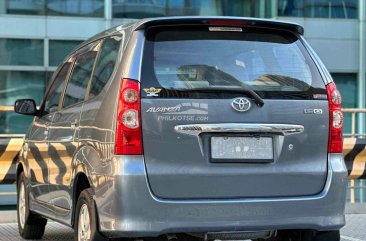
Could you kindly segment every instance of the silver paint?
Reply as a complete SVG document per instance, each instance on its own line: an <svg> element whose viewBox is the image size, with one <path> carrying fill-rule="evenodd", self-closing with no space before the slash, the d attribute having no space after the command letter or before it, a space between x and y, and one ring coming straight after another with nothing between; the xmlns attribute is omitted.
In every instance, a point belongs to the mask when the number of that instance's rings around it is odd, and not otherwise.
<svg viewBox="0 0 366 241"><path fill-rule="evenodd" d="M85 175L92 189L99 222L99 230L108 237L132 237L155 236L161 234L187 232L221 232L257 230L294 229L332 230L341 228L345 222L344 214L347 176L342 154L327 154L328 128L328 102L323 100L303 101L289 100L266 100L266 105L261 108L253 106L247 116L233 110L228 99L210 100L205 123L190 122L190 120L158 122L157 113L145 112L152 107L176 106L180 103L193 101L188 99L141 99L144 156L114 156L115 125L118 93L121 79L128 78L140 81L144 40L144 26L153 20L143 20L125 27L110 30L97 36L88 42L113 34L122 34L124 39L118 59L119 63L101 94L80 104L78 108L60 111L63 116L54 118L53 114L41 118L35 117L33 124L25 138L25 144L30 150L21 152L19 160L28 181L26 187L29 194L30 210L43 216L63 223L70 226L74 225L76 199L74 190L79 176ZM265 133L273 137L274 151L274 162L269 165L233 166L213 166L206 155L207 135L214 133L222 134L227 132L239 135L255 132ZM68 184L50 183L47 166L30 165L30 161L37 151L36 145L41 144L63 143L67 145L76 140L77 146L67 165L70 169ZM325 68L310 47L306 44L326 83L331 81ZM302 114L305 108L322 109L324 114L317 121L313 121L314 116ZM48 149L40 150L45 163L50 163ZM41 181L32 176L32 172L47 173ZM207 104L207 100L196 99L198 104ZM288 151L289 145L297 146L292 151ZM57 127L65 129L59 136ZM80 122L74 124L76 115Z"/></svg>

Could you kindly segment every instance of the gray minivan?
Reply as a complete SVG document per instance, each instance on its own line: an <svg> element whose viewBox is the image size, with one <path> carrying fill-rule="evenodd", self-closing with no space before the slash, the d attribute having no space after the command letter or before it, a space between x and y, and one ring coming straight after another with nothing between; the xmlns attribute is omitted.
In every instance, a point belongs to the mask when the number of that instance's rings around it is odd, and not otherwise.
<svg viewBox="0 0 366 241"><path fill-rule="evenodd" d="M100 240L118 238L133 238L158 237L169 240L340 240L339 230L345 223L344 213L347 179L347 174L342 155L342 138L343 116L341 109L341 97L327 70L303 37L303 28L296 24L262 19L218 17L171 17L148 19L110 29L84 42L68 56L56 71L39 109L32 99L16 100L15 112L34 116L34 120L25 137L17 168L18 206L18 223L20 235L28 240L42 238L48 218L75 228L75 240Z"/></svg>

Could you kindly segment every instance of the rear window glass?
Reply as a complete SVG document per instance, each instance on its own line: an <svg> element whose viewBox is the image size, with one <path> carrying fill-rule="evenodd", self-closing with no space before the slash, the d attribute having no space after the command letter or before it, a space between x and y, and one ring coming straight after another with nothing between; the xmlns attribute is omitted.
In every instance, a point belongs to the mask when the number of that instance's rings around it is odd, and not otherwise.
<svg viewBox="0 0 366 241"><path fill-rule="evenodd" d="M250 88L263 97L289 97L311 98L315 94L325 94L323 81L313 61L298 38L289 32L254 29L244 29L240 32L210 31L208 27L201 27L197 29L188 28L162 29L152 29L148 32L145 45L142 78L142 84L144 88L161 88L160 97L176 97L174 93L187 92L191 94L198 93L204 89L208 95L207 90ZM196 97L204 97L200 95Z"/></svg>

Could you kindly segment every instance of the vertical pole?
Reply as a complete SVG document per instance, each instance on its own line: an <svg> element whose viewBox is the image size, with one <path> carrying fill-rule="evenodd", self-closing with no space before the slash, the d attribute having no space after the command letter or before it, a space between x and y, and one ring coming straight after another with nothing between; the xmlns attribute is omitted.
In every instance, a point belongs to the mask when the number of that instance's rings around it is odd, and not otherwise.
<svg viewBox="0 0 366 241"><path fill-rule="evenodd" d="M104 14L105 24L105 28L108 29L111 27L112 13L112 0L104 0Z"/></svg>
<svg viewBox="0 0 366 241"><path fill-rule="evenodd" d="M259 0L261 1L257 1L257 5L259 3L258 9L259 15L260 18L264 18L266 17L265 14L265 7L266 3L265 0ZM255 12L253 13L252 13L254 17L258 17L259 16L255 16Z"/></svg>
<svg viewBox="0 0 366 241"><path fill-rule="evenodd" d="M356 137L356 112L352 112L351 117L352 117L351 121L352 119L351 133L351 137L354 138Z"/></svg>
<svg viewBox="0 0 366 241"><path fill-rule="evenodd" d="M365 44L366 38L366 30L365 26L366 16L366 4L364 0L359 0L359 37L360 35L359 42L359 65L358 82L357 86L358 92L358 108L365 108L365 90L366 92L365 83L365 75L366 53L366 42ZM361 113L363 114L358 114L358 134L364 134L365 130L365 114Z"/></svg>
<svg viewBox="0 0 366 241"><path fill-rule="evenodd" d="M365 104L366 100L365 93L366 89L365 84L366 78L365 74L366 54L366 48L365 44L366 36L366 28L365 24L366 18L366 4L364 0L359 0L359 37L360 35L359 42L359 62L358 85L358 108L365 108ZM358 113L358 134L365 134L365 113ZM361 187L358 194L362 203L363 200L364 190ZM356 182L360 185L363 183L358 180Z"/></svg>
<svg viewBox="0 0 366 241"><path fill-rule="evenodd" d="M353 179L351 180L350 181L350 186L349 184L350 194L350 203L355 203L355 180Z"/></svg>
<svg viewBox="0 0 366 241"><path fill-rule="evenodd" d="M271 3L271 12L270 10L271 15L270 18L277 18L278 12L278 1L276 0L272 0Z"/></svg>

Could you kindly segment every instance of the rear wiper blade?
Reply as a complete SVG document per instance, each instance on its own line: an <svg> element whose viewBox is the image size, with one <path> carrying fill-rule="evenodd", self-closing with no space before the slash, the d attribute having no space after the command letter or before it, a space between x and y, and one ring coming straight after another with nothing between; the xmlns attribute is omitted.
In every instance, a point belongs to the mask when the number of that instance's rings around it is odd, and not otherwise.
<svg viewBox="0 0 366 241"><path fill-rule="evenodd" d="M207 88L201 88L181 89L175 89L173 90L182 91L190 91L209 92L231 92L243 94L247 96L252 98L258 107L262 107L264 104L264 102L262 98L255 92L252 89L248 88L235 88L217 87L211 87Z"/></svg>

